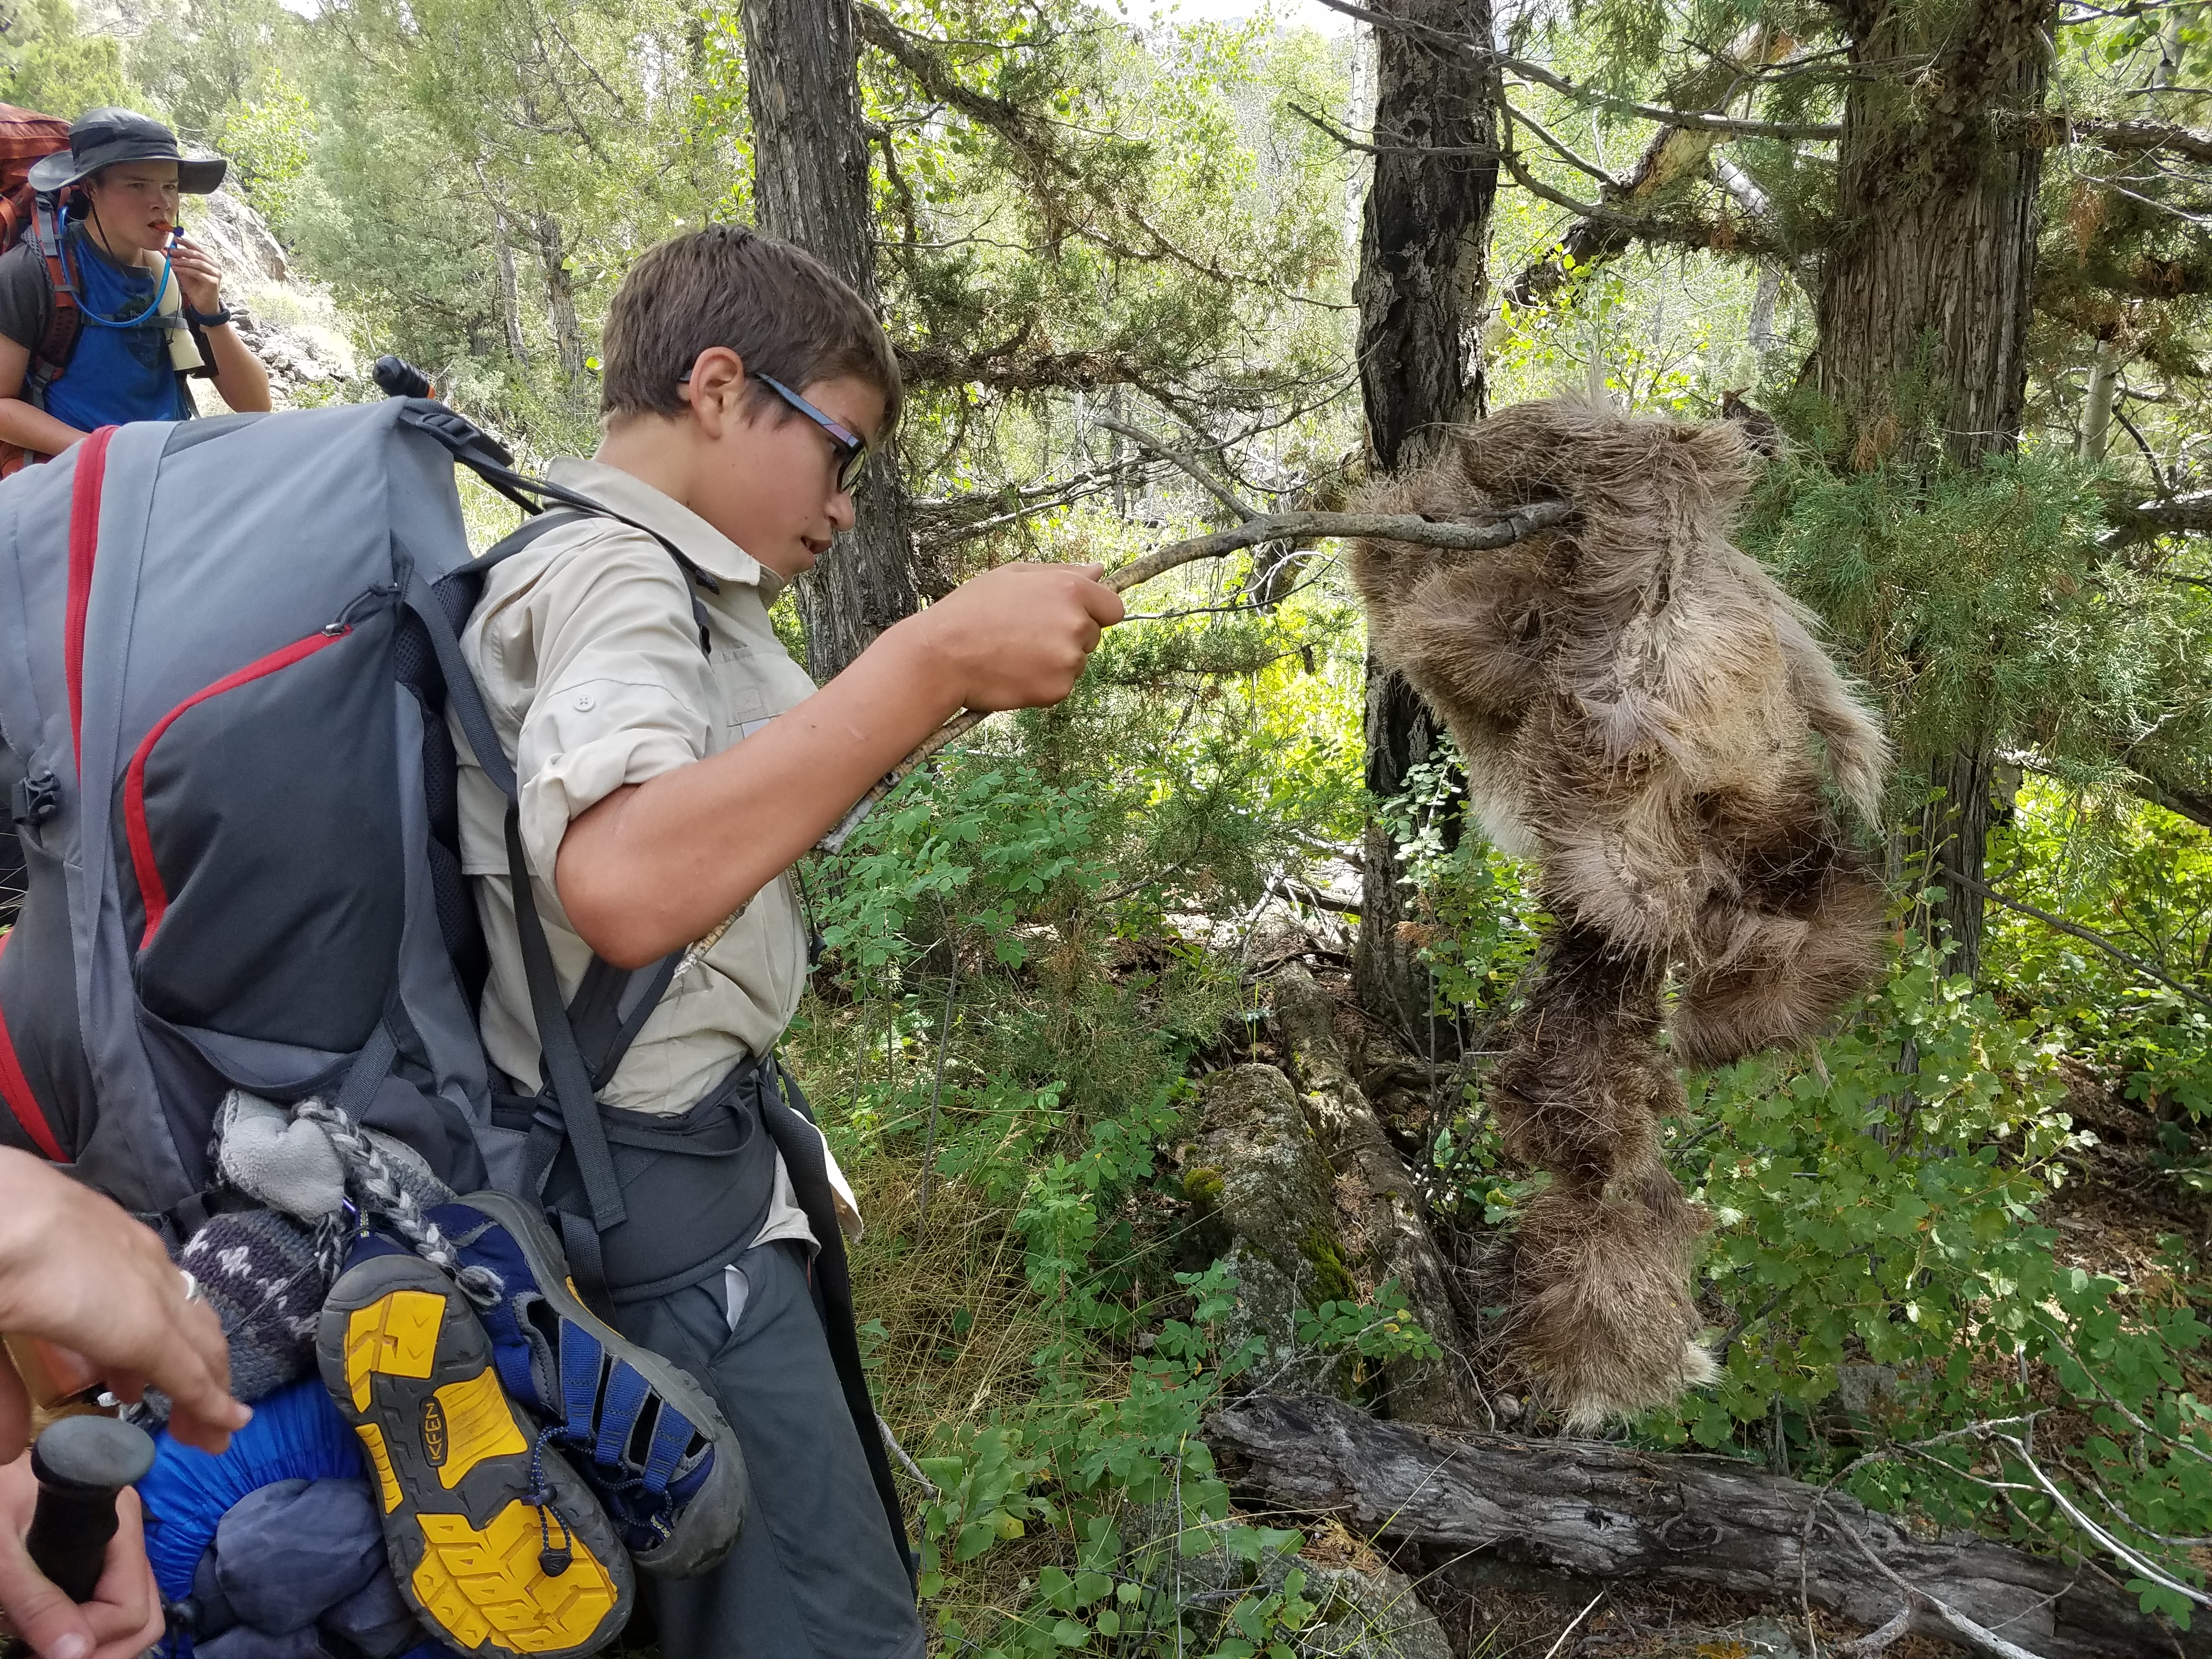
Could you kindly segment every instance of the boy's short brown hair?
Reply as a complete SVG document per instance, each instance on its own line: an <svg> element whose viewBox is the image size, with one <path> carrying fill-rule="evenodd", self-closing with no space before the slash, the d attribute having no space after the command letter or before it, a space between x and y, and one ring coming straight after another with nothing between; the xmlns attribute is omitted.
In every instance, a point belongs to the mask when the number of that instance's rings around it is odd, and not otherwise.
<svg viewBox="0 0 2212 1659"><path fill-rule="evenodd" d="M736 352L749 374L766 375L796 391L825 380L852 376L881 390L887 407L879 441L896 423L902 400L902 380L890 343L874 314L854 290L808 252L740 224L716 224L665 240L645 252L623 276L611 303L603 331L601 413L607 419L635 414L678 415L686 409L678 386L702 351L719 346Z"/></svg>

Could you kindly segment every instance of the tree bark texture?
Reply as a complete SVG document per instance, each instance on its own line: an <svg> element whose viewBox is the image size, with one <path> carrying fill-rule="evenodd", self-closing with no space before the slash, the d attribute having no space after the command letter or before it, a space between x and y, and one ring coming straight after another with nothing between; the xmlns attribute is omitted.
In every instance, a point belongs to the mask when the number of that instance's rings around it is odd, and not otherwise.
<svg viewBox="0 0 2212 1659"><path fill-rule="evenodd" d="M559 223L549 212L538 211L532 217L547 298L549 319L555 336L557 356L564 379L572 394L579 392L584 383L586 354L582 332L576 311L573 274L567 268L564 240Z"/></svg>
<svg viewBox="0 0 2212 1659"><path fill-rule="evenodd" d="M867 145L859 104L857 45L849 0L742 0L741 14L747 49L748 103L754 131L756 212L761 229L810 250L873 307L878 304ZM889 446L879 448L856 491L857 524L815 570L799 578L795 592L807 641L809 672L823 682L848 666L884 629L919 608L902 484Z"/></svg>
<svg viewBox="0 0 2212 1659"><path fill-rule="evenodd" d="M1961 465L2014 448L2024 416L2040 150L1999 139L1996 112L2039 112L2046 93L2050 0L1972 0L1961 15L1942 17L1906 0L1856 0L1844 9L1859 77L1850 82L1839 143L1837 233L1826 256L1819 306L1820 387L1844 408L1862 466L1892 456L1913 460L1913 416L1928 417L1948 459ZM1929 69L1906 82L1889 66L1932 57Z"/></svg>
<svg viewBox="0 0 2212 1659"><path fill-rule="evenodd" d="M1474 57L1393 28L1376 28L1375 128L1378 147L1362 223L1358 349L1370 466L1382 472L1419 465L1433 453L1449 425L1480 417L1485 403L1478 343L1497 178L1496 161L1434 151L1496 146L1497 118L1491 79ZM1355 950L1355 981L1364 1006L1408 1030L1425 1027L1431 1001L1430 980L1403 928L1401 866L1388 833L1370 823L1364 842L1366 905ZM1379 799L1402 793L1407 768L1431 757L1441 728L1408 687L1370 663L1364 721L1367 787ZM1376 0L1376 10L1422 27L1486 42L1492 37L1490 0Z"/></svg>
<svg viewBox="0 0 2212 1659"><path fill-rule="evenodd" d="M2047 92L2051 0L1975 0L1942 16L1908 0L1849 0L1842 9L1859 76L1850 83L1839 143L1836 235L1825 259L1818 307L1820 388L1843 408L1852 465L1966 465L2014 448L2024 418L2041 151L2002 139L1999 122L2039 112ZM1952 970L1978 969L1983 898L1955 878L1980 870L1988 802L1966 792L1985 789L1991 759L1985 741L1968 740L1954 754L1920 757L1949 793L1925 827L1923 847L1953 933ZM1906 80L1892 65L1925 61L1928 68Z"/></svg>
<svg viewBox="0 0 2212 1659"><path fill-rule="evenodd" d="M1941 921L1948 931L1948 963L1952 972L1978 975L1985 917L1985 901L1980 890L1984 881L1986 841L1990 828L1996 762L1989 744L1970 742L1932 759L1929 770L1930 799L1917 827L1927 861L1927 885L1941 892L1936 908L1922 906L1915 921L1924 938L1934 938L1930 925Z"/></svg>
<svg viewBox="0 0 2212 1659"><path fill-rule="evenodd" d="M1354 1078L1334 1030L1333 1006L1303 967L1291 963L1274 978L1274 1017L1311 1128L1334 1172L1333 1194L1341 1237L1365 1291L1395 1279L1412 1315L1444 1352L1440 1361L1394 1361L1388 1374L1389 1410L1395 1419L1449 1427L1471 1426L1486 1418L1452 1297L1448 1268L1434 1242L1412 1172Z"/></svg>
<svg viewBox="0 0 2212 1659"><path fill-rule="evenodd" d="M1254 1395L1216 1414L1203 1433L1242 1495L1273 1510L1340 1515L1355 1534L1420 1542L1454 1555L1492 1549L1510 1559L1583 1577L1701 1582L1794 1605L1800 1598L1873 1628L1898 1614L1905 1595L1868 1557L1869 1552L1899 1577L2042 1659L2197 1659L2212 1651L2212 1637L2202 1628L2185 1635L2140 1612L2136 1599L2097 1570L2045 1559L1965 1534L1928 1541L1841 1493L1753 1471L1732 1460L1653 1454L1608 1443L1477 1434L1448 1435L1376 1419L1334 1399Z"/></svg>
<svg viewBox="0 0 2212 1659"><path fill-rule="evenodd" d="M1480 416L1483 403L1480 366L1470 355L1486 280L1486 263L1498 172L1496 161L1434 151L1496 145L1496 117L1490 90L1474 56L1417 39L1404 30L1377 28L1375 128L1379 147L1362 222L1360 270L1354 289L1359 309L1358 358L1370 456L1382 471L1419 464L1433 453L1444 426ZM1382 0L1375 9L1414 25L1487 41L1492 33L1489 0Z"/></svg>
<svg viewBox="0 0 2212 1659"><path fill-rule="evenodd" d="M526 343L522 331L519 281L507 221L503 210L494 210L501 318L504 341L510 354L518 364L526 368L529 362Z"/></svg>
<svg viewBox="0 0 2212 1659"><path fill-rule="evenodd" d="M1434 1018L1432 975L1419 957L1404 868L1388 823L1370 817L1364 834L1361 912L1353 951L1354 987L1362 1008L1387 1025L1415 1051L1432 1060L1431 1046L1456 1054L1456 1026ZM1366 788L1378 802L1402 793L1413 766L1431 760L1445 734L1443 724L1401 676L1379 669L1370 657L1366 664L1364 720ZM1456 817L1447 827L1455 836Z"/></svg>

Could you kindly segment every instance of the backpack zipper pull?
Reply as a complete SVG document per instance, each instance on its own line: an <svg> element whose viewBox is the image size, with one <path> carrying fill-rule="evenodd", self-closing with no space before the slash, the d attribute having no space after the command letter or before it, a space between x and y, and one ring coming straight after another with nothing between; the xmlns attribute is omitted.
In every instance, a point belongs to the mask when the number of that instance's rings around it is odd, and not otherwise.
<svg viewBox="0 0 2212 1659"><path fill-rule="evenodd" d="M398 584L374 585L350 601L333 621L325 625L320 631L325 636L335 638L349 632L356 615L365 607L374 608L377 601L394 599L402 591Z"/></svg>

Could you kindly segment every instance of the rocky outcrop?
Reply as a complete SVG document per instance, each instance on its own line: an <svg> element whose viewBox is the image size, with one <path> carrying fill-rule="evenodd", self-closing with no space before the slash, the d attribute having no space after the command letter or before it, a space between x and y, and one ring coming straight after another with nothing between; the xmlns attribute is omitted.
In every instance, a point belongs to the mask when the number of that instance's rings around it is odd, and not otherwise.
<svg viewBox="0 0 2212 1659"><path fill-rule="evenodd" d="M1451 1659L1451 1648L1436 1616L1418 1597L1413 1580L1389 1567L1328 1567L1298 1562L1283 1564L1285 1577L1291 1565L1302 1566L1307 1577L1302 1596L1321 1609L1313 1622L1299 1632L1301 1653L1316 1659Z"/></svg>
<svg viewBox="0 0 2212 1659"><path fill-rule="evenodd" d="M1395 1279L1413 1316L1444 1351L1440 1361L1395 1361L1388 1376L1389 1415L1401 1419L1449 1427L1472 1426L1489 1421L1474 1391L1447 1279L1447 1270L1431 1237L1411 1172L1357 1081L1334 1032L1332 1005L1302 965L1291 962L1273 976L1275 1025L1303 1094L1308 1120L1331 1168L1332 1200L1348 1261L1364 1293Z"/></svg>
<svg viewBox="0 0 2212 1659"><path fill-rule="evenodd" d="M1452 1659L1451 1647L1435 1613L1419 1599L1413 1580L1387 1565L1373 1549L1328 1522L1296 1551L1266 1550L1254 1566L1230 1546L1229 1533L1242 1522L1235 1518L1180 1530L1162 1521L1153 1546L1174 1549L1172 1592L1181 1605L1226 1609L1239 1598L1264 1596L1286 1589L1292 1571L1304 1575L1297 1595L1316 1609L1287 1645L1302 1659ZM1144 1563L1155 1583L1162 1577L1162 1562L1155 1559Z"/></svg>
<svg viewBox="0 0 2212 1659"><path fill-rule="evenodd" d="M284 408L325 402L359 374L356 354L343 331L335 304L327 293L295 274L283 251L258 213L243 199L219 190L187 209L186 232L207 248L225 272L225 294L240 337L268 368L275 406ZM202 405L213 412L220 400L204 392Z"/></svg>
<svg viewBox="0 0 2212 1659"><path fill-rule="evenodd" d="M1185 1156L1182 1187L1194 1208L1197 1236L1204 1247L1229 1267L1237 1282L1237 1304L1229 1319L1224 1350L1234 1353L1257 1336L1265 1352L1249 1373L1256 1380L1298 1376L1307 1387L1334 1387L1336 1363L1300 1352L1297 1328L1299 1310L1354 1294L1335 1230L1331 1172L1289 1079L1273 1066L1248 1064L1211 1073L1200 1086L1201 1133Z"/></svg>

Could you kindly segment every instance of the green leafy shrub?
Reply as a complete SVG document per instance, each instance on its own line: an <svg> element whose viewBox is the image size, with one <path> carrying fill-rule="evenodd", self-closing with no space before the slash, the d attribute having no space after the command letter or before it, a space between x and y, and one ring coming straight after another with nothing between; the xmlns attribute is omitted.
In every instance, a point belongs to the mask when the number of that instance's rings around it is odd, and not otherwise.
<svg viewBox="0 0 2212 1659"><path fill-rule="evenodd" d="M1726 1357L1718 1388L1641 1425L1659 1443L1755 1449L1814 1480L1835 1475L1864 1501L1949 1526L1971 1525L2032 1545L2097 1547L2067 1505L2125 1541L2176 1583L2202 1585L2203 1571L2170 1540L2212 1531L2212 1433L2197 1395L2207 1336L2193 1266L2176 1249L2158 1273L2134 1283L2068 1264L2038 1208L2069 1176L2065 1156L2083 1143L2061 1105L2057 1042L2030 1022L2004 1018L1990 995L1936 972L1930 951L1909 937L1903 961L1844 1031L1804 1054L1758 1056L1711 1075L1676 1129L1674 1160L1715 1218L1702 1275ZM2188 1598L2141 1575L2142 1599L2187 1622ZM1846 1370L1856 1371L1856 1401L1838 1399Z"/></svg>

